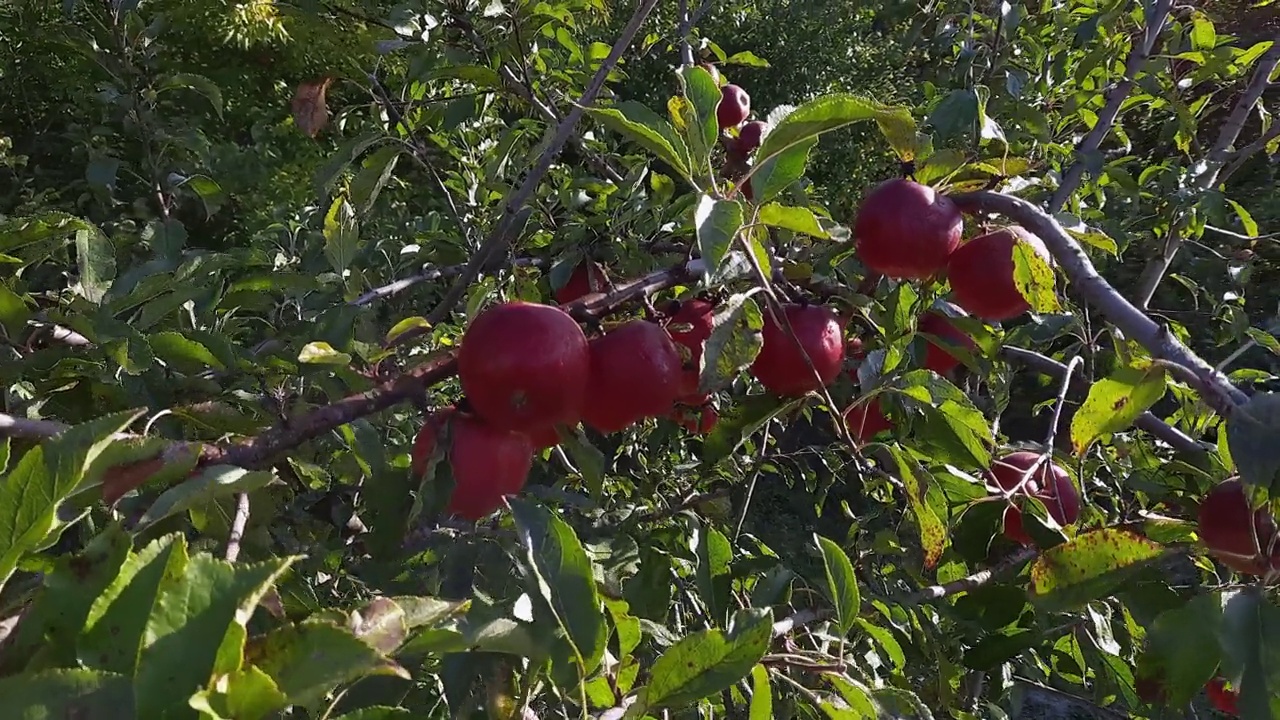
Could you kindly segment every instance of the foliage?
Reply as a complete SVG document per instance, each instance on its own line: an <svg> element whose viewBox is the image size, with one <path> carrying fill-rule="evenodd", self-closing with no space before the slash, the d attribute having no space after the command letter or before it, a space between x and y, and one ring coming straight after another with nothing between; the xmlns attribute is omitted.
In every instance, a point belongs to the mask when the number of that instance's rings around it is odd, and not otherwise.
<svg viewBox="0 0 1280 720"><path fill-rule="evenodd" d="M1046 703L1097 717L1158 717L1209 708L1203 685L1218 676L1238 691L1241 718L1280 718L1280 609L1268 574L1244 576L1206 552L1195 523L1199 498L1238 470L1257 504L1276 504L1275 303L1274 193L1264 161L1280 144L1269 106L1280 46L1235 14L1163 3L958 4L743 1L617 4L594 0L527 2L28 2L0 7L0 268L0 440L0 694L8 717L257 719L262 718L1031 717ZM710 434L687 433L673 417L650 418L614 435L561 427L558 446L539 451L526 489L478 524L439 517L452 483L442 454L420 480L409 470L424 411L463 402L452 357L471 318L500 300L550 301L585 257L603 263L611 281L602 296L566 305L591 335L694 295L718 300L696 382L720 415ZM901 173L972 203L992 189L1046 206L1063 230L1054 268L1016 249L1020 289L1037 312L1000 324L955 318L977 346L946 376L925 368L920 315L946 306L947 282L900 283L865 272L850 236L857 204L873 184ZM864 349L832 384L801 399L768 396L750 376L763 325L782 301L821 302L839 311ZM983 483L990 462L1016 447L1053 455L1084 495L1080 521L1062 528L1038 499L1021 506L1031 548L1000 532L1014 496ZM721 92L711 71L680 60L687 51L748 91L768 131L751 161L736 162L714 117ZM874 397L893 425L874 439L852 437L841 413ZM1000 220L967 205L966 237ZM1201 357L1229 373L1220 379L1186 364ZM1135 317L1159 320L1150 337L1124 324ZM1083 276L1081 258L1112 282Z"/></svg>

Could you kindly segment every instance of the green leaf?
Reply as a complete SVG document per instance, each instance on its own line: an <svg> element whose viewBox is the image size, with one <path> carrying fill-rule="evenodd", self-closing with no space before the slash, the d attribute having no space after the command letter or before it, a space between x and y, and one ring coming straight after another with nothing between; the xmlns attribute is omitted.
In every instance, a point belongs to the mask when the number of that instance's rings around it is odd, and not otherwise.
<svg viewBox="0 0 1280 720"><path fill-rule="evenodd" d="M368 214L372 209L381 191L391 179L404 148L398 145L391 145L381 148L364 158L360 169L351 183L350 189L351 199L361 214Z"/></svg>
<svg viewBox="0 0 1280 720"><path fill-rule="evenodd" d="M694 220L700 254L706 264L708 274L715 274L729 251L735 238L741 230L744 223L744 211L742 205L736 201L718 200L709 195L703 194L694 210Z"/></svg>
<svg viewBox="0 0 1280 720"><path fill-rule="evenodd" d="M116 262L114 245L109 238L95 227L81 229L76 231L75 242L80 288L85 298L94 303L100 303L109 290L116 275Z"/></svg>
<svg viewBox="0 0 1280 720"><path fill-rule="evenodd" d="M736 65L741 65L750 67L765 68L770 67L768 61L761 58L749 51L741 51L729 56L722 61L721 64Z"/></svg>
<svg viewBox="0 0 1280 720"><path fill-rule="evenodd" d="M1251 396L1244 405L1237 407L1226 421L1227 447L1242 479L1246 484L1258 486L1268 490L1271 497L1280 495L1280 443L1275 442L1280 433L1280 396L1272 393L1261 393Z"/></svg>
<svg viewBox="0 0 1280 720"><path fill-rule="evenodd" d="M754 300L746 293L739 293L731 296L723 303L716 307L712 316L712 330L705 343L700 362L699 391L706 393L714 392L730 384L742 369L748 367L756 358L762 346L763 315Z"/></svg>
<svg viewBox="0 0 1280 720"><path fill-rule="evenodd" d="M303 347L298 356L298 361L307 364L342 365L349 365L352 359L350 354L337 351L329 343L317 341L309 343Z"/></svg>
<svg viewBox="0 0 1280 720"><path fill-rule="evenodd" d="M788 399L781 399L769 394L747 396L737 403L718 421L710 435L703 443L702 462L705 467L711 467L732 454L752 435L758 431L770 420L780 414L790 411L804 402L804 398Z"/></svg>
<svg viewBox="0 0 1280 720"><path fill-rule="evenodd" d="M193 695L189 702L190 707L218 718L232 718L236 720L261 720L289 705L288 699L279 689L272 678L254 665L244 669L222 676L213 689L207 689Z"/></svg>
<svg viewBox="0 0 1280 720"><path fill-rule="evenodd" d="M199 174L186 177L178 187L188 187L199 197L205 208L206 214L211 216L221 207L227 196L220 185L213 179L205 175ZM186 234L185 226L178 225L174 226L165 225L164 230L166 235L162 240L176 246L179 240L185 244Z"/></svg>
<svg viewBox="0 0 1280 720"><path fill-rule="evenodd" d="M683 707L730 687L748 674L764 655L772 638L772 610L753 608L737 612L729 632L711 629L694 633L683 638L659 657L652 667L649 685L643 690L638 704L647 709Z"/></svg>
<svg viewBox="0 0 1280 720"><path fill-rule="evenodd" d="M987 467L990 463L993 441L990 425L982 413L965 393L945 378L926 370L911 370L894 383L899 392L911 401L915 408L923 415L922 422L917 425L917 437L932 450L935 460L966 466Z"/></svg>
<svg viewBox="0 0 1280 720"><path fill-rule="evenodd" d="M1079 230L1067 229L1067 233L1079 242L1099 249L1114 257L1118 256L1118 247L1114 239L1102 232L1097 230L1091 229L1083 231Z"/></svg>
<svg viewBox="0 0 1280 720"><path fill-rule="evenodd" d="M178 576L164 578L158 593L140 608L121 608L121 613L144 612L149 614L144 637L145 644L134 680L141 717L160 717L174 707L185 706L194 688L207 686L215 670L231 673L238 668L246 631L244 625L263 596L280 575L298 558L294 556L258 563L230 563L206 554L192 556Z"/></svg>
<svg viewBox="0 0 1280 720"><path fill-rule="evenodd" d="M1014 277L1015 285L1019 292L1029 303L1033 312L1040 313L1050 313L1059 312L1061 308L1055 290L1055 277L1052 267L1027 243L1020 240L1013 247Z"/></svg>
<svg viewBox="0 0 1280 720"><path fill-rule="evenodd" d="M163 77L158 86L158 92L176 89L189 89L205 97L221 120L223 111L223 100L221 92L217 85L205 76L189 73L176 73Z"/></svg>
<svg viewBox="0 0 1280 720"><path fill-rule="evenodd" d="M136 525L135 532L141 532L158 522L166 518L225 496L256 490L265 486L274 479L273 471L249 471L235 466L219 465L201 467L198 473L163 492L147 509Z"/></svg>
<svg viewBox="0 0 1280 720"><path fill-rule="evenodd" d="M58 558L53 568L45 574L42 587L25 613L15 632L0 653L0 674L10 674L26 667L62 666L67 667L76 665L76 640L84 627L95 599L113 583L130 553L132 540L119 524L112 524L92 539L86 548L78 554Z"/></svg>
<svg viewBox="0 0 1280 720"><path fill-rule="evenodd" d="M20 296L4 285L0 283L0 325L10 337L18 337L20 331L26 324L33 314L33 309L27 305L27 296Z"/></svg>
<svg viewBox="0 0 1280 720"><path fill-rule="evenodd" d="M819 139L815 136L801 141L762 162L757 161L750 174L750 182L755 203L765 203L776 197L804 175L810 153Z"/></svg>
<svg viewBox="0 0 1280 720"><path fill-rule="evenodd" d="M1224 593L1222 605L1222 620L1219 631L1219 642L1224 655L1220 674L1232 680L1238 679L1240 717L1246 720L1280 717L1280 608L1265 596L1261 587L1253 586Z"/></svg>
<svg viewBox="0 0 1280 720"><path fill-rule="evenodd" d="M596 500L601 500L606 467L606 457L589 439L579 425L574 427L558 430L561 445L580 473L590 496Z"/></svg>
<svg viewBox="0 0 1280 720"><path fill-rule="evenodd" d="M1277 355L1280 355L1280 340L1273 334L1262 329L1249 327L1245 333L1255 342L1260 346Z"/></svg>
<svg viewBox="0 0 1280 720"><path fill-rule="evenodd" d="M1210 19L1202 13L1197 11L1192 16L1192 24L1190 38L1193 51L1205 51L1212 50L1216 44L1216 34L1214 25Z"/></svg>
<svg viewBox="0 0 1280 720"><path fill-rule="evenodd" d="M715 623L724 623L729 619L731 583L730 566L733 559L733 548L728 538L716 528L701 523L695 520L692 544L698 562L695 577L701 599L707 606L709 615Z"/></svg>
<svg viewBox="0 0 1280 720"><path fill-rule="evenodd" d="M71 428L25 453L14 469L0 480L0 588L7 581L24 554L37 548L59 527L57 513L62 502L70 496L80 482L86 469L111 442L114 434L121 431L142 415L142 411L127 411L106 416Z"/></svg>
<svg viewBox="0 0 1280 720"><path fill-rule="evenodd" d="M1160 545L1133 533L1116 529L1103 529L1082 534L1071 540L1042 552L1031 569L1030 597L1035 602L1047 608L1066 609L1077 607L1111 592L1135 569L1161 556L1163 549Z"/></svg>
<svg viewBox="0 0 1280 720"><path fill-rule="evenodd" d="M1259 234L1259 226L1252 216L1245 208L1235 201L1228 198L1224 198L1228 204L1232 207L1241 223L1245 234L1255 238Z"/></svg>
<svg viewBox="0 0 1280 720"><path fill-rule="evenodd" d="M1093 384L1086 400L1073 417L1071 425L1071 435L1074 452L1082 457L1093 442L1105 436L1127 429L1145 412L1165 395L1167 387L1165 369L1161 366L1153 364L1145 368L1127 367L1118 368L1108 377Z"/></svg>
<svg viewBox="0 0 1280 720"><path fill-rule="evenodd" d="M749 709L749 720L773 720L772 689L770 683L768 670L765 666L757 664L751 670L752 682L752 690Z"/></svg>
<svg viewBox="0 0 1280 720"><path fill-rule="evenodd" d="M925 555L924 561L927 568L933 568L940 558L947 542L946 528L926 499L927 488L921 478L928 479L927 473L921 465L910 457L897 445L888 445L888 449L895 461L908 498L908 502L916 519L921 542Z"/></svg>
<svg viewBox="0 0 1280 720"><path fill-rule="evenodd" d="M185 570L189 560L185 541L176 533L155 540L138 553L132 554L120 569L118 576L93 603L87 615L78 648L79 661L83 666L134 676L146 641L146 629L164 583L173 583Z"/></svg>
<svg viewBox="0 0 1280 720"><path fill-rule="evenodd" d="M694 123L686 130L689 148L697 170L700 175L709 167L711 153L717 143L720 132L717 117L717 109L721 99L722 91L710 73L702 67L695 65L680 68L677 72L682 81L682 90L694 112Z"/></svg>
<svg viewBox="0 0 1280 720"><path fill-rule="evenodd" d="M860 595L852 562L842 548L836 543L815 533L814 538L823 559L828 593L836 612L836 621L841 630L840 635L847 635L861 611Z"/></svg>
<svg viewBox="0 0 1280 720"><path fill-rule="evenodd" d="M0 252L14 253L32 245L37 245L50 240L61 240L75 235L82 230L92 233L100 233L96 226L83 219L59 212L48 212L32 217L17 217L0 220Z"/></svg>
<svg viewBox="0 0 1280 720"><path fill-rule="evenodd" d="M758 215L759 221L764 224L814 236L828 240L830 236L820 223L816 215L809 208L783 206L777 203L769 203L760 207Z"/></svg>
<svg viewBox="0 0 1280 720"><path fill-rule="evenodd" d="M380 129L375 131L371 131L346 142L336 151L330 161L317 170L314 181L317 194L327 196L330 189L351 163L367 151L371 147L387 140L385 132Z"/></svg>
<svg viewBox="0 0 1280 720"><path fill-rule="evenodd" d="M324 220L323 233L325 240L324 250L333 270L340 275L351 265L362 246L359 230L359 225L354 209L343 194L333 200Z"/></svg>
<svg viewBox="0 0 1280 720"><path fill-rule="evenodd" d="M411 331L424 331L429 330L432 326L424 317L418 316L413 316L402 320L396 323L387 333L384 340L385 345L390 346L394 344L396 339L405 333ZM328 345L324 343L312 343L307 346L316 345ZM347 364L349 361L349 355L348 360L340 364Z"/></svg>
<svg viewBox="0 0 1280 720"><path fill-rule="evenodd" d="M878 720L882 715L871 694L871 690L864 684L856 681L846 675L831 672L823 673L823 677L836 691L848 706L847 712L843 707L837 710L843 713L840 718L846 720ZM837 709L832 706L824 706L824 710L829 717L835 717L831 711Z"/></svg>
<svg viewBox="0 0 1280 720"><path fill-rule="evenodd" d="M886 106L872 100L849 94L834 94L817 98L801 105L776 124L757 152L757 163L761 164L795 146L812 140L822 133L831 131L858 121L874 120L894 150L906 161L915 157L916 126L908 108Z"/></svg>
<svg viewBox="0 0 1280 720"><path fill-rule="evenodd" d="M0 695L4 703L4 717L14 720L54 720L60 718L80 720L114 720L137 717L132 686L126 676L83 669L52 669L37 673L21 675L0 679Z"/></svg>
<svg viewBox="0 0 1280 720"><path fill-rule="evenodd" d="M308 705L319 701L340 685L370 675L392 675L407 678L408 674L403 669L340 626L322 621L306 621L279 628L252 642L245 650L247 658L273 680L277 688L287 697L290 704Z"/></svg>
<svg viewBox="0 0 1280 720"><path fill-rule="evenodd" d="M189 339L179 332L165 331L147 336L147 343L155 354L167 364L185 372L197 372L209 369L225 369L225 365L204 345Z"/></svg>
<svg viewBox="0 0 1280 720"><path fill-rule="evenodd" d="M410 596L396 596L392 598L404 611L404 619L407 629L412 630L422 627L435 625L463 614L471 607L471 600L454 601L430 597Z"/></svg>
<svg viewBox="0 0 1280 720"><path fill-rule="evenodd" d="M1222 619L1221 600L1214 594L1203 594L1195 597L1182 606L1162 612L1147 629L1146 642L1138 663L1138 676L1163 678L1167 706L1183 708L1216 672L1221 658L1218 636Z"/></svg>
<svg viewBox="0 0 1280 720"><path fill-rule="evenodd" d="M942 144L965 133L975 131L981 112L981 99L974 88L954 89L941 99L928 115L927 122L934 132L935 142Z"/></svg>
<svg viewBox="0 0 1280 720"><path fill-rule="evenodd" d="M689 151L671 123L641 103L634 101L625 101L612 107L587 109L589 113L606 127L625 136L651 153L667 164L689 182L693 184L689 159Z"/></svg>
<svg viewBox="0 0 1280 720"><path fill-rule="evenodd" d="M545 601L575 649L583 678L593 672L601 660L608 637L600 598L596 585L590 559L572 528L557 516L540 506L519 498L511 498L510 503L517 530L526 552L526 559L540 598Z"/></svg>

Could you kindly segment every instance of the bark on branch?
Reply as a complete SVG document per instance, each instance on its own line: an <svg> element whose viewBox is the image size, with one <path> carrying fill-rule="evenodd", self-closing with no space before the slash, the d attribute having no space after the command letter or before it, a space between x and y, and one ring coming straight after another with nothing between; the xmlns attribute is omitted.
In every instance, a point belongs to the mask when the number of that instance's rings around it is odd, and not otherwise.
<svg viewBox="0 0 1280 720"><path fill-rule="evenodd" d="M639 0L638 6L619 37L573 108L560 123L535 164L517 191L507 199L503 212L489 235L470 259L464 271L456 279L439 304L426 318L434 325L447 317L475 278L511 244L517 224L515 220L536 189L564 146L575 133L575 129L588 107L592 105L605 82L649 14L657 4L657 0Z"/></svg>
<svg viewBox="0 0 1280 720"><path fill-rule="evenodd" d="M1076 150L1077 159L1064 174L1060 184L1049 202L1049 213L1058 213L1079 186L1086 169L1085 157L1097 152L1118 117L1121 107L1135 85L1136 80L1154 49L1163 30L1173 4L1172 0L1158 0L1152 8L1140 38L1134 41L1131 52L1126 61L1123 79L1114 85L1106 94L1106 103L1098 115L1094 127L1080 143Z"/></svg>
<svg viewBox="0 0 1280 720"><path fill-rule="evenodd" d="M1011 219L1041 239L1081 297L1098 310L1128 338L1143 346L1156 358L1164 361L1185 381L1193 386L1210 406L1226 417L1248 397L1218 371L1179 340L1165 327L1157 323L1127 300L1099 273L1083 249L1062 227L1057 220L1028 200L987 190L950 196L965 209L998 214Z"/></svg>

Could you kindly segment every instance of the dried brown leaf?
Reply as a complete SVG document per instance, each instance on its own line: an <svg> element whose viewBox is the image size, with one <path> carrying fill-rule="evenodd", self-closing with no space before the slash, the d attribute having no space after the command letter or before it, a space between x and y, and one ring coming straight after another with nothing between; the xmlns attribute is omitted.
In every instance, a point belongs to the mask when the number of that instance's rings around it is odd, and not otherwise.
<svg viewBox="0 0 1280 720"><path fill-rule="evenodd" d="M296 124L308 137L315 138L327 124L329 119L329 113L326 103L326 92L333 79L332 77L325 77L320 80L301 84L297 87L291 104L292 114Z"/></svg>

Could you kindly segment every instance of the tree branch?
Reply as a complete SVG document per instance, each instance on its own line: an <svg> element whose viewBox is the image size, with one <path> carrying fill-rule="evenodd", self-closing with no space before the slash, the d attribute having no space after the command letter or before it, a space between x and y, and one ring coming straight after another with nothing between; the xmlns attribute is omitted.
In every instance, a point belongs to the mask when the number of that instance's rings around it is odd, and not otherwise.
<svg viewBox="0 0 1280 720"><path fill-rule="evenodd" d="M499 70L500 77L512 92L530 104L547 124L556 125L562 122L556 111L537 97L531 87L526 86L509 66L503 65ZM621 185L624 181L623 176L609 164L607 160L587 148L583 140L576 133L569 138L568 143L586 158L594 169L616 185Z"/></svg>
<svg viewBox="0 0 1280 720"><path fill-rule="evenodd" d="M430 386L454 375L457 370L454 351L445 351L437 354L422 364L365 392L349 396L228 447L206 444L201 454L201 464L228 464L251 469L268 467L277 455L359 418L375 414L421 394ZM563 308L579 322L598 319L632 301L695 279L703 275L705 265L700 259L654 273L616 287L608 294L589 295Z"/></svg>
<svg viewBox="0 0 1280 720"><path fill-rule="evenodd" d="M1224 183L1231 177L1254 155L1264 150L1268 144L1280 136L1280 123L1275 123L1268 130L1257 139L1240 150L1232 153L1225 168L1221 172L1219 176L1220 183Z"/></svg>
<svg viewBox="0 0 1280 720"><path fill-rule="evenodd" d="M996 564L970 575L948 583L926 587L904 599L903 604L912 605L921 604L979 588L998 576L1016 569L1037 556L1039 551L1033 547L1021 547Z"/></svg>
<svg viewBox="0 0 1280 720"><path fill-rule="evenodd" d="M1214 144L1207 153L1202 167L1194 177L1191 185L1193 189L1201 193L1218 184L1220 174L1229 158L1230 149L1238 139L1249 116L1270 84L1270 77L1280 63L1280 34L1273 38L1273 44L1260 60L1248 84L1234 106ZM1147 307L1185 240L1183 233L1190 213L1183 210L1171 225L1160 254L1147 265L1138 281L1134 304L1141 308ZM1237 163L1243 157L1237 154Z"/></svg>
<svg viewBox="0 0 1280 720"><path fill-rule="evenodd" d="M1208 404L1223 415L1229 415L1235 407L1247 401L1247 396L1220 373L1169 332L1128 301L1100 275L1083 249L1061 226L1055 219L1029 201L1016 197L988 191L951 195L952 199L968 210L997 213L1010 218L1041 239L1084 300L1096 308L1127 337L1142 345L1156 358L1166 361L1198 390Z"/></svg>
<svg viewBox="0 0 1280 720"><path fill-rule="evenodd" d="M639 0L639 5L575 106L561 122L536 163L518 190L508 198L503 212L490 234L469 261L465 269L456 279L440 303L426 318L434 325L448 316L473 280L498 254L506 249L511 241L517 215L531 197L564 145L575 132L575 128L588 106L592 104L615 66L658 0Z"/></svg>
<svg viewBox="0 0 1280 720"><path fill-rule="evenodd" d="M465 264L458 264L449 266L427 267L417 274L372 289L349 302L353 306L363 306L395 295L423 282L428 282L444 278L455 277L465 269ZM544 267L549 264L544 258L515 258L507 267Z"/></svg>
<svg viewBox="0 0 1280 720"><path fill-rule="evenodd" d="M678 27L678 31L683 30L678 38L680 49L681 66L685 67L691 67L694 63L694 58L691 44L688 39L688 34L691 27L689 7L688 0L679 0L678 16L680 21Z"/></svg>
<svg viewBox="0 0 1280 720"><path fill-rule="evenodd" d="M229 562L235 562L239 556L240 545L250 514L249 493L238 493L237 498L237 508L231 524L227 547L225 553L225 559Z"/></svg>
<svg viewBox="0 0 1280 720"><path fill-rule="evenodd" d="M1165 422L1151 412L1145 412L1133 423L1140 429L1163 441L1178 451L1202 455L1210 448ZM1061 378L1067 372L1067 365L1039 353L1018 347L1006 346L1000 351L1007 359L1024 365L1040 373ZM1087 383L1083 378L1075 377L1072 384L1074 390L1079 391L1087 390Z"/></svg>
<svg viewBox="0 0 1280 720"><path fill-rule="evenodd" d="M1118 117L1121 107L1135 85L1138 76L1153 50L1158 39L1163 30L1173 4L1172 0L1158 0L1152 7L1140 40L1135 40L1125 65L1124 78L1113 86L1106 94L1106 102L1093 127L1076 149L1076 160L1063 175L1061 182L1051 198L1048 208L1051 214L1058 213L1079 186L1086 168L1085 157L1097 152Z"/></svg>

